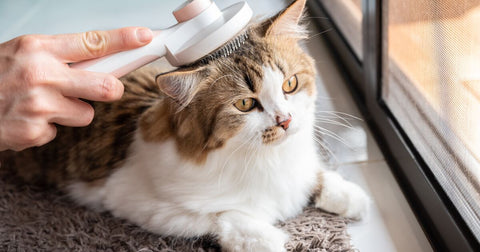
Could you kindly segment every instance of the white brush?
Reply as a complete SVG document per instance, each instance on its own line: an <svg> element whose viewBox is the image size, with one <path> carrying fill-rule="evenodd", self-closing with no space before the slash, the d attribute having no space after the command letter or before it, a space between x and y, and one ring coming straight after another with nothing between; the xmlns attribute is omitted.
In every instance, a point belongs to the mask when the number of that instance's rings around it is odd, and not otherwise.
<svg viewBox="0 0 480 252"><path fill-rule="evenodd" d="M88 71L110 73L117 77L120 77L136 69L161 57L165 57L172 66L179 66L192 63L206 56L211 57L217 57L226 56L233 51L239 48L245 40L247 34L237 35L248 23L252 16L252 11L246 2L240 2L230 6L220 11L214 2L207 0L192 0L186 2L176 9L173 13L178 23L166 29L154 31L154 39L148 44L140 48L121 52L109 55L96 59L70 64L70 67L88 70ZM233 38L228 44L224 44Z"/></svg>

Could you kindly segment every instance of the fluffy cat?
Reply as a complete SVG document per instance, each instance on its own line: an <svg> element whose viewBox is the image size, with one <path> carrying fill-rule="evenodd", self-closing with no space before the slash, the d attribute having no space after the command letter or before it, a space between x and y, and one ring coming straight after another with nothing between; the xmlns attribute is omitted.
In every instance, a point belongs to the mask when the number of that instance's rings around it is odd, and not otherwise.
<svg viewBox="0 0 480 252"><path fill-rule="evenodd" d="M316 92L314 62L297 43L306 36L305 29L299 25L306 0L298 0L275 16L262 22L252 24L245 30L249 38L240 49L227 57L197 63L154 77L158 70L150 68L141 69L123 78L126 92L120 101L112 103L92 103L97 115L90 126L83 128L58 127L57 138L49 144L17 153L9 152L2 164L15 167L20 175L30 181L58 185L80 203L97 209L110 211L116 216L127 219L154 233L189 237L210 234L217 235L224 251L285 251L286 234L272 225L276 222L297 215L313 196L315 206L350 218L359 219L366 215L369 200L365 193L356 185L342 179L339 175L324 170L317 153L314 137L314 117Z"/></svg>

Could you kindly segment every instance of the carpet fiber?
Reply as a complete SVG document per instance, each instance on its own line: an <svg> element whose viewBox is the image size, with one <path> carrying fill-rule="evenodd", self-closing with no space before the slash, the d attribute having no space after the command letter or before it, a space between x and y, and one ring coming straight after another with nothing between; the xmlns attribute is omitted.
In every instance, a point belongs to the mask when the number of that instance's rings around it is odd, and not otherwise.
<svg viewBox="0 0 480 252"><path fill-rule="evenodd" d="M0 169L0 251L130 251L139 251L143 252L152 251L221 251L215 237L209 236L200 237L195 239L185 239L170 237L164 237L150 233L124 220L118 219L107 213L98 213L76 205L63 194L53 189L45 189L22 184L17 178ZM346 232L346 226L347 220L307 206L302 214L293 219L277 224L277 226L290 233L290 240L286 245L288 251L354 251L350 244L350 238Z"/></svg>

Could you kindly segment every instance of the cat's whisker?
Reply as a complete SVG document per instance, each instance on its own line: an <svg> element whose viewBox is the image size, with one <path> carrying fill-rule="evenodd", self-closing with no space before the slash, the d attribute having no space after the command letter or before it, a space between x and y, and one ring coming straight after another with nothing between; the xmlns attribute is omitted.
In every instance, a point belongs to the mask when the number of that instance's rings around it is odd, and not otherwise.
<svg viewBox="0 0 480 252"><path fill-rule="evenodd" d="M314 136L313 138L316 143L319 144L322 149L328 152L329 156L334 159L335 162L338 163L338 160L336 156L333 152L326 144L326 143L321 140L316 137L318 136Z"/></svg>
<svg viewBox="0 0 480 252"><path fill-rule="evenodd" d="M320 123L324 123L334 125L345 127L350 129L355 130L355 129L351 123L345 123L330 119L326 118L317 118L316 117L315 122Z"/></svg>
<svg viewBox="0 0 480 252"><path fill-rule="evenodd" d="M246 164L247 168L246 171L255 165L256 164L250 165L250 164L254 159L254 155L258 155L258 153L263 154L263 152L259 152L259 150L262 146L258 144L254 144L253 147L255 147L251 149L250 158ZM260 158L263 159L265 158Z"/></svg>
<svg viewBox="0 0 480 252"><path fill-rule="evenodd" d="M315 129L316 132L322 135L324 135L332 138L338 141L346 146L347 148L352 149L354 148L349 144L346 141L346 140L340 137L336 134L332 132L321 131L324 129Z"/></svg>
<svg viewBox="0 0 480 252"><path fill-rule="evenodd" d="M325 114L318 112L315 114L318 117L331 118L335 118L340 119L344 121L344 120L348 120L342 116L334 114Z"/></svg>
<svg viewBox="0 0 480 252"><path fill-rule="evenodd" d="M238 182L240 183L244 182L244 179L248 173L250 167L249 163L251 162L252 158L251 158L254 153L253 147L249 154L246 153L244 161L244 166L239 177L238 178ZM247 156L250 157L247 161Z"/></svg>
<svg viewBox="0 0 480 252"><path fill-rule="evenodd" d="M244 168L241 175L240 180L244 180L243 179L247 173L250 167L250 163L253 159L254 154L256 154L258 153L259 145L254 142L252 137L252 139L250 139L250 145L248 149L251 152L246 155L245 156ZM249 157L248 161L247 158L247 157ZM255 137L255 134L254 135Z"/></svg>
<svg viewBox="0 0 480 252"><path fill-rule="evenodd" d="M307 16L306 19L322 19L329 20L331 19L327 17L317 16Z"/></svg>
<svg viewBox="0 0 480 252"><path fill-rule="evenodd" d="M255 136L254 135L248 139L247 140L242 142L238 147L231 152L225 161L220 171L218 178L218 185L220 186L223 174L226 167L228 163L231 159L235 153L236 152L248 143L250 142L250 144Z"/></svg>
<svg viewBox="0 0 480 252"><path fill-rule="evenodd" d="M248 141L244 141L236 148L230 153L223 164L218 177L218 185L220 186L222 180L223 174L228 163L235 153L236 152L241 149L244 145L248 143Z"/></svg>
<svg viewBox="0 0 480 252"><path fill-rule="evenodd" d="M261 147L261 143L251 141L249 148L250 153L245 157L245 164L246 166L250 166L250 164L256 155L257 156L263 152L259 152L259 150ZM255 136L257 139L257 141L261 141L258 138L258 136L259 136L263 133L258 131L256 131L253 127L251 130L252 133L251 134ZM247 157L248 155L248 160L246 159Z"/></svg>
<svg viewBox="0 0 480 252"><path fill-rule="evenodd" d="M309 40L321 35L327 32L329 32L333 30L333 28L328 28L330 29L325 30L313 35L308 37L307 39Z"/></svg>
<svg viewBox="0 0 480 252"><path fill-rule="evenodd" d="M330 96L317 95L316 99L317 97L317 99L326 100L330 100L328 101L333 100L335 99Z"/></svg>
<svg viewBox="0 0 480 252"><path fill-rule="evenodd" d="M322 120L315 120L315 122L319 125L326 125L324 124L338 126L347 128L351 130L357 130L353 127L348 125L337 121L331 120L326 121Z"/></svg>
<svg viewBox="0 0 480 252"><path fill-rule="evenodd" d="M338 141L342 143L346 146L351 149L353 149L353 147L346 142L346 140L341 137L337 134L332 131L321 127L317 125L314 125L315 129L315 131L321 134L329 136Z"/></svg>
<svg viewBox="0 0 480 252"><path fill-rule="evenodd" d="M345 112L335 111L316 111L316 113L323 113L335 116L340 117L339 115L345 116L351 118L361 121L363 121L363 119L353 115Z"/></svg>
<svg viewBox="0 0 480 252"><path fill-rule="evenodd" d="M345 113L341 112L327 111L317 111L316 114L317 118L325 118L329 119L334 118L339 119L352 127L354 126L350 123L351 122L344 117L346 117L362 121L362 119L352 115ZM328 115L326 116L323 114L321 113L325 113Z"/></svg>
<svg viewBox="0 0 480 252"><path fill-rule="evenodd" d="M235 149L231 152L225 161L222 167L222 170L226 167L227 163L228 163L235 152L236 152L246 144L249 142L247 141L242 142L236 149Z"/></svg>

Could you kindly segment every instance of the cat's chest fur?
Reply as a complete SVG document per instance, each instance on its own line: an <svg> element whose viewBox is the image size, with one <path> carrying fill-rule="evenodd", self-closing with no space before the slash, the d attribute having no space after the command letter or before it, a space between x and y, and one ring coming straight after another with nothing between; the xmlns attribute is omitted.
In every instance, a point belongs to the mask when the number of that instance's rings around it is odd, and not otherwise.
<svg viewBox="0 0 480 252"><path fill-rule="evenodd" d="M139 224L152 223L151 218L157 218L161 223L162 230L152 231L171 232L176 229L164 220L175 218L189 216L189 223L195 223L213 214L235 209L269 222L290 217L298 213L308 200L316 181L316 175L320 169L311 130L307 128L297 133L281 144L268 148L254 150L239 146L234 139L224 147L210 153L205 161L200 164L184 158L178 153L176 143L172 140L153 143L145 142L138 131L131 147L127 161L112 174L103 184L96 187L86 186L80 182L70 186L70 193L84 203L113 210L116 215L133 220ZM178 225L180 229L187 230L184 226Z"/></svg>

